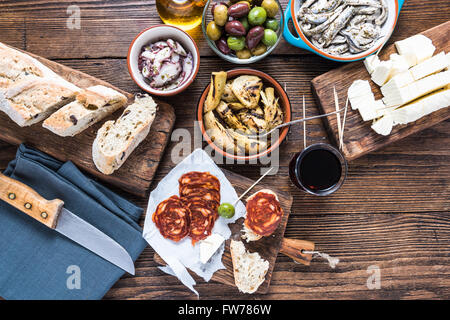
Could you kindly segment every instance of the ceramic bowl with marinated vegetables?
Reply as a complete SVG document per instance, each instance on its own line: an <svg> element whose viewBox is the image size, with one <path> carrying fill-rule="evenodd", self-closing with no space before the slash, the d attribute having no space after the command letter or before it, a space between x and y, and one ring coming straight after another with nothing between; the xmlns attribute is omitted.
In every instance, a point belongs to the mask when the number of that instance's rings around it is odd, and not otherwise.
<svg viewBox="0 0 450 320"><path fill-rule="evenodd" d="M247 64L255 62L262 59L269 54L278 44L283 33L284 25L284 18L281 3L277 0L250 0L246 1L232 0L227 1L209 0L204 9L202 23L202 29L205 37L209 45L216 54L228 61L239 64Z"/></svg>
<svg viewBox="0 0 450 320"><path fill-rule="evenodd" d="M287 136L289 128L285 127L271 135L263 137L257 136L271 130L280 124L291 121L291 105L286 93L280 84L274 79L263 72L251 69L235 69L227 72L221 71L211 73L211 82L205 89L200 98L197 111L197 118L204 138L215 151L230 159L248 161L254 159L259 159L275 150Z"/></svg>
<svg viewBox="0 0 450 320"><path fill-rule="evenodd" d="M138 35L133 41L130 47L127 59L129 72L133 79L140 88L154 95L167 96L178 94L189 86L194 79L198 71L200 58L197 46L192 38L185 32L173 26L163 25L158 25L145 30Z"/></svg>

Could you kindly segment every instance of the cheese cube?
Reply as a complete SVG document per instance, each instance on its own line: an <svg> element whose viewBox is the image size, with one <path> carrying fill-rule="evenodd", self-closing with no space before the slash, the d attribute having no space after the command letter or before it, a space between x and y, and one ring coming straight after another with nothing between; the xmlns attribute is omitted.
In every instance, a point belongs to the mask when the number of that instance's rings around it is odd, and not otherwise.
<svg viewBox="0 0 450 320"><path fill-rule="evenodd" d="M403 40L395 42L396 47L398 52L406 58L411 67L433 56L435 49L430 39L424 36L419 34Z"/></svg>
<svg viewBox="0 0 450 320"><path fill-rule="evenodd" d="M225 238L219 234L213 234L208 237L200 242L200 259L201 263L206 264L217 251L222 244L225 240Z"/></svg>
<svg viewBox="0 0 450 320"><path fill-rule="evenodd" d="M387 81L389 81L392 76L393 66L393 62L389 60L390 61L383 61L377 66L372 74L372 79L376 84L380 86L384 85Z"/></svg>
<svg viewBox="0 0 450 320"><path fill-rule="evenodd" d="M371 103L371 102L375 101L369 82L366 80L355 80L349 88L347 94L353 110L357 109L361 106L367 105L367 102Z"/></svg>
<svg viewBox="0 0 450 320"><path fill-rule="evenodd" d="M414 82L400 89L396 88L388 92L383 99L383 101L388 107L397 105L398 106L405 104L422 96L439 89L445 87L450 84L450 71L447 71L435 74Z"/></svg>
<svg viewBox="0 0 450 320"><path fill-rule="evenodd" d="M427 76L434 73L441 71L446 68L450 64L444 52L442 52L433 57L413 67L410 71L414 79L418 80Z"/></svg>
<svg viewBox="0 0 450 320"><path fill-rule="evenodd" d="M391 54L390 57L390 61L392 61L393 65L393 67L391 71L391 77L395 76L395 75L399 74L408 70L410 66L408 62L405 58L406 57L396 54Z"/></svg>
<svg viewBox="0 0 450 320"><path fill-rule="evenodd" d="M408 70L398 74L388 81L385 85L381 87L381 91L384 96L388 95L388 94L394 90L397 90L405 86L414 82L414 78L409 70Z"/></svg>
<svg viewBox="0 0 450 320"><path fill-rule="evenodd" d="M392 116L395 123L402 124L406 124L410 122L414 122L424 116L443 108L450 106L450 89L443 89L432 93L422 98L402 107L392 111Z"/></svg>
<svg viewBox="0 0 450 320"><path fill-rule="evenodd" d="M378 64L379 66L380 61L378 56L374 54L368 57L364 60L364 64L369 74L371 75L375 69Z"/></svg>
<svg viewBox="0 0 450 320"><path fill-rule="evenodd" d="M371 127L374 131L381 135L386 136L390 134L392 130L393 126L393 119L389 112L384 115L384 116L376 121L374 121Z"/></svg>

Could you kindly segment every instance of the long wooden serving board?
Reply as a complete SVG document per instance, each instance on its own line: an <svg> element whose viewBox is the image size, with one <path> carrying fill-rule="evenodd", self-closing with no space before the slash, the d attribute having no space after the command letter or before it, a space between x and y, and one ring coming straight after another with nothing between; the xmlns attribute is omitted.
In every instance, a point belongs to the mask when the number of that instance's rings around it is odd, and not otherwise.
<svg viewBox="0 0 450 320"><path fill-rule="evenodd" d="M343 150L342 150L347 160L352 160L372 151L379 149L391 143L450 118L450 108L445 108L431 114L420 119L415 122L404 125L395 126L390 135L386 136L379 135L371 129L371 121L364 122L359 114L358 110L353 110L349 107L345 127ZM333 94L333 86L335 86L338 95L341 109L345 106L345 101L347 97L347 90L354 81L359 79L364 80L370 80L370 77L362 61L357 61L326 73L312 80L312 88L322 114L335 111L335 104ZM425 31L422 34L431 39L436 49L435 54L443 51L450 52L450 43L449 39L450 29L450 21ZM336 115L323 118L330 138L337 144L339 140L338 135ZM394 44L383 49L380 55L380 60L388 60L390 55L397 52ZM374 82L370 81L371 87L376 99L382 98L381 92L378 86Z"/></svg>
<svg viewBox="0 0 450 320"><path fill-rule="evenodd" d="M270 189L277 194L282 208L284 212L281 222L274 234L268 237L264 237L260 240L248 243L244 242L246 248L251 252L258 252L262 258L268 261L270 266L264 282L258 289L256 293L264 294L268 291L276 259L282 245L284 239L284 235L293 200L291 195L285 192L274 189L270 184L261 182L256 186L252 190L249 195L254 193L262 189ZM229 285L235 286L231 256L229 246L232 238L236 237L236 240L243 226L243 217L230 226L233 236L227 240L225 251L222 258L222 262L226 268L218 271L212 276L212 280ZM235 189L238 195L246 191L255 181L229 171L222 169L225 175ZM154 260L161 265L166 263L155 253ZM266 181L270 180L272 176L266 176ZM314 248L306 248L311 251Z"/></svg>
<svg viewBox="0 0 450 320"><path fill-rule="evenodd" d="M42 127L42 122L28 127L21 127L16 124L4 113L0 111L0 139L12 144L17 144L25 143L38 149L62 161L71 161L79 167L103 181L118 187L133 194L144 197L147 193L171 134L175 121L175 115L173 107L168 104L154 99L158 106L158 111L148 136L132 153L122 167L110 175L105 175L96 169L92 159L92 144L96 136L97 131L105 121L118 118L124 110L120 109L108 118L100 121L74 137L60 137ZM103 85L114 89L126 95L130 105L134 100L134 96L111 85L106 82L84 73L25 51L65 79L81 88L85 88L95 85Z"/></svg>

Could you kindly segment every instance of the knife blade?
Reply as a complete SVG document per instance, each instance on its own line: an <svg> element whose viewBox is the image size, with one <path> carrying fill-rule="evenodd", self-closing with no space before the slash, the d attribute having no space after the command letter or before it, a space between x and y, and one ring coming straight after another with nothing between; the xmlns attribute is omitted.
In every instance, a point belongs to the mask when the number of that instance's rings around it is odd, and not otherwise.
<svg viewBox="0 0 450 320"><path fill-rule="evenodd" d="M135 274L135 270L133 261L128 253L121 245L101 231L63 207L64 203L61 199L47 200L41 196L31 188L24 184L0 173L0 199L6 202L31 217L63 235L116 266L133 275Z"/></svg>

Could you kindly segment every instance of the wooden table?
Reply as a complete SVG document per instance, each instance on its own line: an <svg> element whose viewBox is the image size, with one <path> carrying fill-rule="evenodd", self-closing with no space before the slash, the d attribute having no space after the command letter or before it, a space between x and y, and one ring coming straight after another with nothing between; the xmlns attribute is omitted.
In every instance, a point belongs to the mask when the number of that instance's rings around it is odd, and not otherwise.
<svg viewBox="0 0 450 320"><path fill-rule="evenodd" d="M287 165L292 155L301 150L303 142L302 126L292 127L287 140L280 148L280 171L269 181L279 188L291 192L294 202L286 232L287 237L314 241L319 249L342 260L334 271L322 260L314 260L309 267L296 264L286 257L278 256L269 293L263 296L240 295L236 288L210 282L198 281L197 287L202 299L417 299L450 299L450 120L433 127L350 163L348 179L340 191L323 199L304 194L290 183ZM160 23L154 1L132 1L126 0L104 1L95 0L67 1L15 1L0 1L0 41L49 58L107 81L129 92L140 92L127 72L126 61L127 49L134 36L144 28ZM294 109L294 117L301 117L301 96L305 93L308 115L318 114L311 92L310 83L311 79L339 65L291 46L283 41L270 57L250 67L269 73L286 87ZM125 276L106 295L105 299L197 299L194 295L175 278L161 272L153 260L153 251L149 246L136 262L136 277ZM218 58L208 47L199 30L193 32L201 51L201 67L195 82L182 95L166 100L176 107L176 128L187 128L193 133L194 110L201 92L209 80L210 72L237 67ZM446 0L408 0L403 8L398 25L390 41L396 41L447 21L450 17L450 3ZM174 167L170 154L178 142L171 142L166 151L152 188ZM328 141L322 124L320 120L308 124L308 143ZM81 8L81 30L66 28L67 9L73 3ZM259 178L259 166L227 165L227 169L253 179ZM0 169L4 168L15 155L16 147L0 141ZM370 290L367 286L369 266L378 266L381 272L381 288ZM145 208L147 200L126 195L132 200Z"/></svg>

